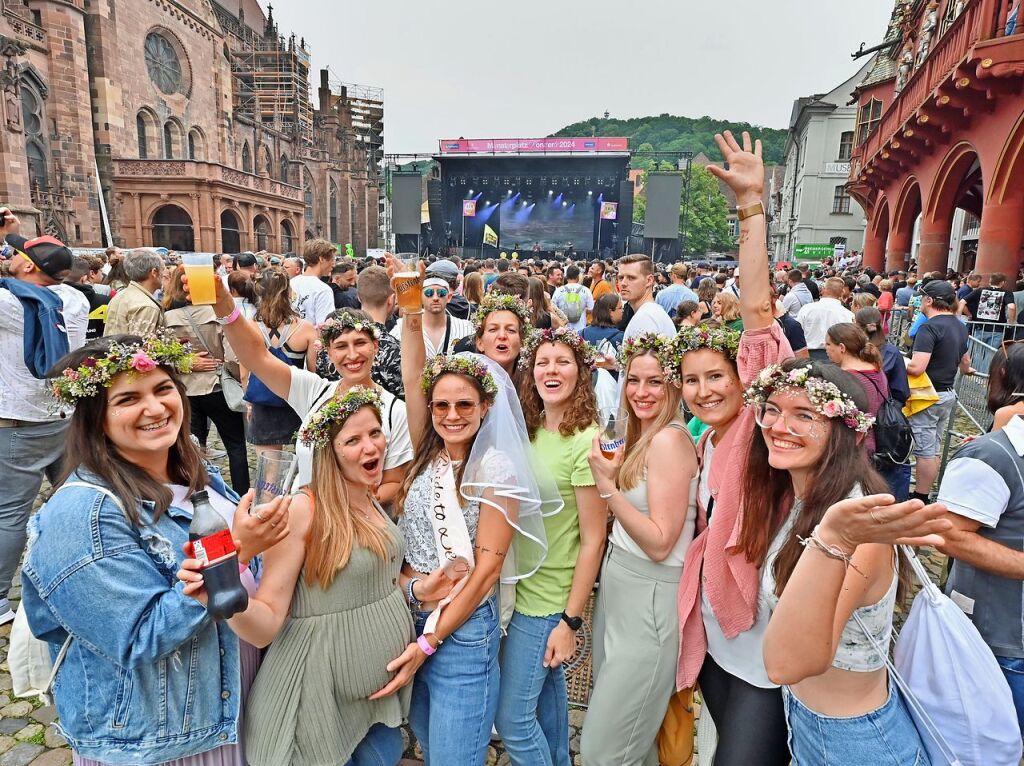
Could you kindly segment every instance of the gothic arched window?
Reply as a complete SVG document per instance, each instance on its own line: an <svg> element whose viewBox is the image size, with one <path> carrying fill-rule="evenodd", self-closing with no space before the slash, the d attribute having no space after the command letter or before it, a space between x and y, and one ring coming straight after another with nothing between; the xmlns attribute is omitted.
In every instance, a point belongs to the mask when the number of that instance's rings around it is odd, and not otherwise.
<svg viewBox="0 0 1024 766"><path fill-rule="evenodd" d="M31 189L45 191L49 190L47 151L47 140L44 130L43 102L39 93L23 81L21 91L22 119L26 137L26 157Z"/></svg>

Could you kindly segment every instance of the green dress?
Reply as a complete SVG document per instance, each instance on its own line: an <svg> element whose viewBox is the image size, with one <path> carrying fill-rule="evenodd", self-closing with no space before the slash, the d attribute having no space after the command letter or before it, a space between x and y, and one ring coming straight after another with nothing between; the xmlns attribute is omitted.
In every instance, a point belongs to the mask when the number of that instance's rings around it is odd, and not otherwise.
<svg viewBox="0 0 1024 766"><path fill-rule="evenodd" d="M387 556L383 559L355 542L348 564L339 571L328 588L307 584L301 574L293 595L290 615L277 639L271 644L249 695L245 709L246 754L250 766L332 766L345 763L371 727L377 723L397 728L408 714L411 684L386 698L370 701L367 697L387 684L393 676L385 666L400 655L415 636L410 610L397 584L405 546L396 526L388 520L386 530L388 537Z"/></svg>

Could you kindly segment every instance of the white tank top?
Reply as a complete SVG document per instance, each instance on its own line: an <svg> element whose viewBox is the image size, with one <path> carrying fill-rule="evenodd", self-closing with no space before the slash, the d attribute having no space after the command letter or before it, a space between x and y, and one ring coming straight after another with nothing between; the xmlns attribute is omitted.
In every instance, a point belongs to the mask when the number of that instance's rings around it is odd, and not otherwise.
<svg viewBox="0 0 1024 766"><path fill-rule="evenodd" d="M694 537L697 505L698 474L690 482L685 512L686 516L680 535L668 556L660 564L679 567L683 565L685 553ZM638 543L632 539L616 518L609 538L613 544L642 559L651 560ZM633 488L622 492L625 498L639 511L646 516L650 515L647 494L647 480L645 467L644 478ZM685 427L680 424L674 423L668 425L685 431Z"/></svg>

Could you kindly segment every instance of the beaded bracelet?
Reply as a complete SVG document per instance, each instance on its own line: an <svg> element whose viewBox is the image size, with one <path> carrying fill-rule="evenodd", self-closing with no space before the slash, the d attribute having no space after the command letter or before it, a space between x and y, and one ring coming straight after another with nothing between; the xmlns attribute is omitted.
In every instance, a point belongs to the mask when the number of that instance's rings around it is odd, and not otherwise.
<svg viewBox="0 0 1024 766"><path fill-rule="evenodd" d="M407 582L405 591L406 599L410 606L416 609L421 608L423 602L416 598L413 592L413 587L415 583L421 581L421 578L417 577L412 577Z"/></svg>
<svg viewBox="0 0 1024 766"><path fill-rule="evenodd" d="M846 553L837 546L832 546L822 541L818 534L818 526L816 526L808 537L804 538L797 535L800 545L806 549L811 548L818 550L830 558L841 561L845 564L847 568L852 568L856 571L863 577L867 577L852 561L852 556Z"/></svg>

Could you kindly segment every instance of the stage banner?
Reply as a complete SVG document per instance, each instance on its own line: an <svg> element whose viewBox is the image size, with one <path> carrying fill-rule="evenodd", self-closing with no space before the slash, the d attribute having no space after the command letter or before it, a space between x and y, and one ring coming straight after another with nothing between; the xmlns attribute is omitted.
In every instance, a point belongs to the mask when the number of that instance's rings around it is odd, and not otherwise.
<svg viewBox="0 0 1024 766"><path fill-rule="evenodd" d="M601 207L600 216L602 220L617 220L617 212L618 202L603 202Z"/></svg>
<svg viewBox="0 0 1024 766"><path fill-rule="evenodd" d="M498 243L498 237L496 231L486 224L484 225L483 244L497 247Z"/></svg>
<svg viewBox="0 0 1024 766"><path fill-rule="evenodd" d="M549 137L522 139L511 138L503 139L444 139L440 141L440 154L489 153L606 152L629 152L628 137L597 137L575 138Z"/></svg>
<svg viewBox="0 0 1024 766"><path fill-rule="evenodd" d="M476 213L476 200L463 200L463 217L475 217Z"/></svg>

